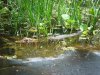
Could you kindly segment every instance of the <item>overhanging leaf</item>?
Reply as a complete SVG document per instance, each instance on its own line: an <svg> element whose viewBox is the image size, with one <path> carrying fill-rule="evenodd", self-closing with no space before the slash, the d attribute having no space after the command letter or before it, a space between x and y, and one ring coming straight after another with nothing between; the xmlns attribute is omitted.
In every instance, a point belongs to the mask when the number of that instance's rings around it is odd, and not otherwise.
<svg viewBox="0 0 100 75"><path fill-rule="evenodd" d="M81 24L80 26L80 30L83 31L87 30L88 28L89 27L85 24Z"/></svg>

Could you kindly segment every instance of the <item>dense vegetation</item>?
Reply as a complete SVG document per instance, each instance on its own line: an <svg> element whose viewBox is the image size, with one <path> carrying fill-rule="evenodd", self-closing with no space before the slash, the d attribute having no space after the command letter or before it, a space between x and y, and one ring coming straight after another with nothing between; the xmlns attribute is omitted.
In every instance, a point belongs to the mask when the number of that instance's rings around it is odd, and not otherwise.
<svg viewBox="0 0 100 75"><path fill-rule="evenodd" d="M57 33L62 34L71 33L76 31L79 30L83 31L83 35L85 36L90 35L94 35L96 31L98 32L100 28L99 22L100 22L99 16L100 18L100 11L99 13L100 7L100 1L98 0L0 0L0 33L5 34L7 34L17 36L33 36L34 34L37 35L43 35L48 36L50 32L52 34Z"/></svg>
<svg viewBox="0 0 100 75"><path fill-rule="evenodd" d="M52 56L56 54L60 54L62 51L67 50L67 46L73 46L73 45L81 50L90 49L90 50L94 49L96 50L100 50L99 47L100 49L100 0L0 0L0 48L0 55L16 55L20 57L26 56L27 57L28 55L33 57L34 56ZM80 35L81 33L82 31L82 35L77 37L77 35ZM75 38L71 38L72 36L76 36ZM85 49L84 49L84 45L86 46ZM40 37L38 40L37 37ZM18 37L18 38L16 37L17 35ZM64 38L67 37L67 39Z"/></svg>

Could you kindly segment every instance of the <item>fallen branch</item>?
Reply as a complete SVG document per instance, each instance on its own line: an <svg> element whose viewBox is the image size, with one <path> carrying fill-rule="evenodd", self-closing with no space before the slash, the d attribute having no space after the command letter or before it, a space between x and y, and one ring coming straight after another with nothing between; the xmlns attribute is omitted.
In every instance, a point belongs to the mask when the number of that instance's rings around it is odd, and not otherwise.
<svg viewBox="0 0 100 75"><path fill-rule="evenodd" d="M62 35L54 36L49 37L48 40L53 40L51 41L55 40L53 41L58 40L63 40L63 39L72 37L76 36L81 35L82 31L78 31L78 32L70 34L66 34Z"/></svg>

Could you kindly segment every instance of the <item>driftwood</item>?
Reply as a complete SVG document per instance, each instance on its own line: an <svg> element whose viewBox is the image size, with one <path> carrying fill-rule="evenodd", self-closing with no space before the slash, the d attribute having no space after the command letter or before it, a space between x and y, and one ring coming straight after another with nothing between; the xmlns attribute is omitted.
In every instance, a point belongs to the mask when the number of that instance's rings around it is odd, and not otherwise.
<svg viewBox="0 0 100 75"><path fill-rule="evenodd" d="M53 41L59 40L63 40L63 39L72 37L76 36L81 35L82 31L78 31L78 32L70 34L65 34L56 36L52 36L47 39Z"/></svg>

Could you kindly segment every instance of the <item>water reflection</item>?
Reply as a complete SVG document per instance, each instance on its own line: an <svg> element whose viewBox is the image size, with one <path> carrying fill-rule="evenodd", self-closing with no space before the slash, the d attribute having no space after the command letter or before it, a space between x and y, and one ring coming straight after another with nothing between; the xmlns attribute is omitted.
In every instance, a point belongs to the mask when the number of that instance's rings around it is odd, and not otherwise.
<svg viewBox="0 0 100 75"><path fill-rule="evenodd" d="M98 51L92 52L94 51L73 51L69 50L71 51L65 51L64 54L58 55L60 56L45 58L40 58L42 57L34 58L28 58L23 60L19 59L21 60L12 59L14 60L8 60L7 59L6 64L9 64L5 66L5 64L0 70L0 75L100 75L100 52ZM3 65L4 62L1 63L0 61L0 66ZM9 68L6 68L7 67Z"/></svg>

